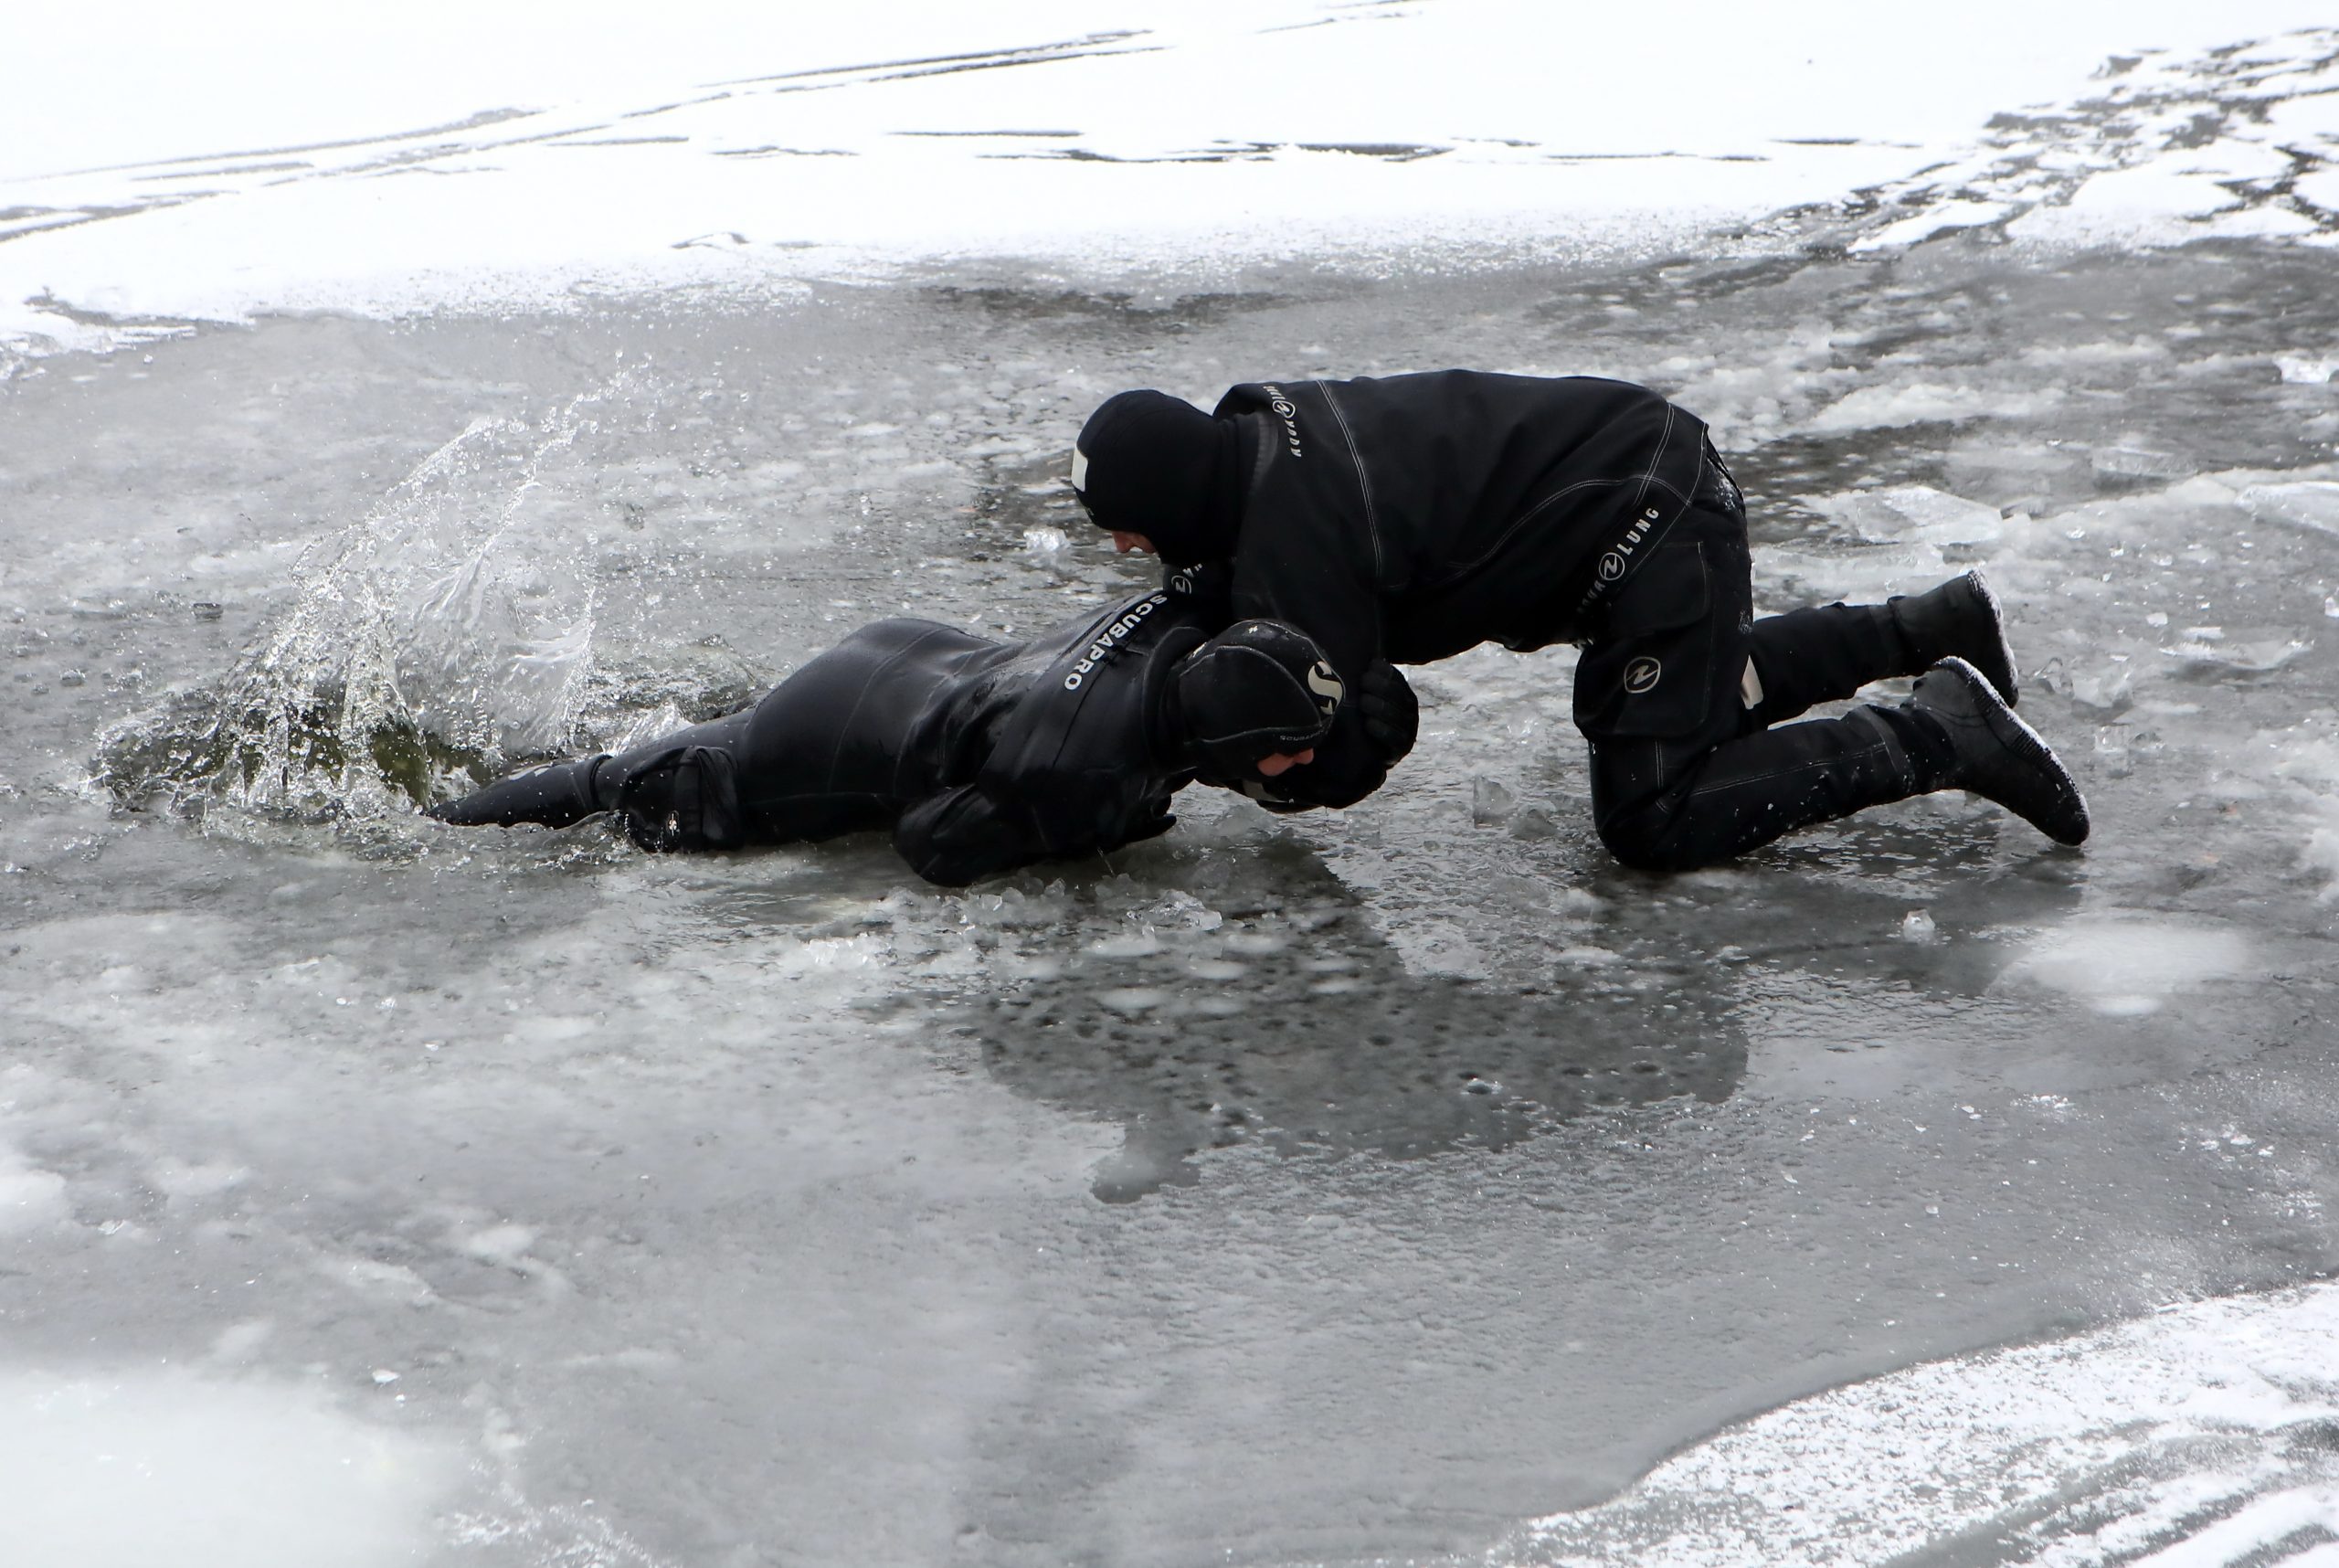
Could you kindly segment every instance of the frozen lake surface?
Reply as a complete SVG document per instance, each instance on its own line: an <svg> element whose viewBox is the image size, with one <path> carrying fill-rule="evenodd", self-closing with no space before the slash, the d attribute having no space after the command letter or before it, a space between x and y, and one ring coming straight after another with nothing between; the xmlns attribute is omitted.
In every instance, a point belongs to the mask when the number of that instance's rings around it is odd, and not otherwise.
<svg viewBox="0 0 2339 1568"><path fill-rule="evenodd" d="M0 1505L46 1563L359 1564L2040 1563L2326 1563L2339 1550L2332 932L2339 868L2339 291L2333 288L2332 37L2115 75L2094 100L2001 123L1963 162L1721 236L1557 260L1532 246L1328 267L1240 248L1180 261L947 260L400 314L278 314L188 332L156 298L126 320L57 292L88 342L24 340L0 396L0 590L14 710L0 737ZM606 743L736 703L864 619L915 612L1011 634L1106 600L1139 580L1080 524L1061 474L1079 419L1112 390L1457 365L1646 380L1709 418L1750 494L1763 609L1920 588L1978 561L2008 603L2033 721L2080 773L2096 836L2073 853L1955 794L1868 813L1715 871L1663 880L1617 870L1592 841L1566 653L1478 652L1420 672L1424 739L1382 794L1351 812L1283 820L1194 791L1175 832L1115 857L939 894L871 841L695 859L644 857L598 829L459 833L412 810L457 765ZM2075 247L2111 210L2184 245ZM2122 171L2157 193L2130 207L2086 191Z"/></svg>

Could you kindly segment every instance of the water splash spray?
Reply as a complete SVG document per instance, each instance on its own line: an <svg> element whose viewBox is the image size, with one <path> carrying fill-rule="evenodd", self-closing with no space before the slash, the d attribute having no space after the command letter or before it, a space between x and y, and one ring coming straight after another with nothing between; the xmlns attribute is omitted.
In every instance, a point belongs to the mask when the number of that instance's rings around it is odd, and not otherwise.
<svg viewBox="0 0 2339 1568"><path fill-rule="evenodd" d="M562 748L572 737L590 678L598 586L577 529L563 526L566 496L545 481L576 459L602 407L640 392L640 373L627 372L573 399L538 426L507 417L482 417L423 460L359 521L310 547L293 568L298 600L271 637L213 687L182 694L101 736L95 781L125 802L156 797L194 811L214 802L313 821L376 817L487 778L513 760Z"/></svg>

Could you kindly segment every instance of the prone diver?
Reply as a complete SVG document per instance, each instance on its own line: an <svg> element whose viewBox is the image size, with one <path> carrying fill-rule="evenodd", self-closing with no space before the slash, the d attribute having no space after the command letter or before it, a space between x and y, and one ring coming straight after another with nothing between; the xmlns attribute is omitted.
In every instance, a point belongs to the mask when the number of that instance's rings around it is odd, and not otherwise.
<svg viewBox="0 0 2339 1568"><path fill-rule="evenodd" d="M1036 862L1111 851L1170 830L1171 796L1192 780L1238 789L1275 810L1302 810L1275 782L1307 766L1344 705L1358 713L1381 777L1411 749L1418 725L1414 696L1385 660L1361 666L1353 698L1313 640L1282 622L1256 618L1229 625L1226 585L1219 573L1173 572L1160 587L1020 643L1003 643L937 622L896 617L865 626L805 664L752 706L623 751L534 768L428 810L448 824L567 826L607 811L636 844L652 851L723 850L889 829L900 855L926 881L955 887Z"/></svg>

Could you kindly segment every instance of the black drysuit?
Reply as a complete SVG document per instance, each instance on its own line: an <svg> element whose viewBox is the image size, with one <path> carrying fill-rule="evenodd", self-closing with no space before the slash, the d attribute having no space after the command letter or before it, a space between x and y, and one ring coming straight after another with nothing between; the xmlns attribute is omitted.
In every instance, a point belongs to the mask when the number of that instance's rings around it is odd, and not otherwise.
<svg viewBox="0 0 2339 1568"><path fill-rule="evenodd" d="M1921 671L1885 608L1834 606L1753 621L1743 503L1697 418L1644 387L1594 377L1544 378L1453 370L1380 378L1236 385L1213 411L1238 428L1240 524L1231 547L1234 614L1277 618L1313 636L1344 677L1377 656L1407 664L1442 660L1488 640L1522 652L1569 640L1586 645L1575 676L1574 718L1592 747L1594 821L1604 844L1629 864L1681 869L1738 853L1796 827L1913 792L1931 741L1885 709L1768 730L1818 701L1847 697L1869 681ZM1277 782L1295 801L1344 806L1378 787L1387 771L1351 713L1342 712L1311 767Z"/></svg>
<svg viewBox="0 0 2339 1568"><path fill-rule="evenodd" d="M616 810L635 841L654 848L729 848L746 843L809 841L890 827L901 855L927 881L956 886L1042 859L1080 856L1160 834L1172 824L1170 798L1197 775L1164 699L1175 665L1226 624L1223 590L1202 574L1179 574L1162 587L1021 643L1005 645L941 623L898 618L863 627L800 668L751 708L683 729L619 755L559 766L500 782L437 811L454 821L574 821L598 810Z"/></svg>

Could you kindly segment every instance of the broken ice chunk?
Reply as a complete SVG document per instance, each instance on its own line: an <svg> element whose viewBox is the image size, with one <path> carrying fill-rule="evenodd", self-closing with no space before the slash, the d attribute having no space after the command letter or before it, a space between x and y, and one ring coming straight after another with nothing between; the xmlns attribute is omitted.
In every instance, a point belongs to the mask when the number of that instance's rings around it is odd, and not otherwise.
<svg viewBox="0 0 2339 1568"><path fill-rule="evenodd" d="M1067 535L1062 530L1049 525L1024 529L1020 556L1025 564L1044 571L1060 572L1070 570L1070 564L1066 559Z"/></svg>
<svg viewBox="0 0 2339 1568"><path fill-rule="evenodd" d="M2251 674L2266 673L2288 664L2311 645L2278 633L2236 637L2212 627L2187 628L2185 640L2162 651L2166 655L2185 662L2198 675L2227 673Z"/></svg>
<svg viewBox="0 0 2339 1568"><path fill-rule="evenodd" d="M1474 779L1472 818L1474 825L1484 827L1500 824L1508 821L1516 806L1515 797L1508 788L1494 779L1482 777Z"/></svg>
<svg viewBox="0 0 2339 1568"><path fill-rule="evenodd" d="M2322 385L2332 382L2334 373L2339 371L2339 355L2316 355L2278 354L2273 358L2284 383Z"/></svg>
<svg viewBox="0 0 2339 1568"><path fill-rule="evenodd" d="M2189 477L2197 471L2196 466L2181 455L2138 446L2123 445L2096 449L2091 454L2092 468L2100 474L2120 478L2173 480Z"/></svg>
<svg viewBox="0 0 2339 1568"><path fill-rule="evenodd" d="M1509 821L1508 832L1511 838L1524 842L1540 842L1556 837L1558 830L1549 814L1540 808L1531 806L1520 809Z"/></svg>
<svg viewBox="0 0 2339 1568"><path fill-rule="evenodd" d="M1881 543L1921 543L1935 546L1995 543L2006 534L2007 524L1997 509L1919 484L1812 498L1810 504L1834 521L1849 526L1866 539Z"/></svg>
<svg viewBox="0 0 2339 1568"><path fill-rule="evenodd" d="M2259 520L2284 523L2325 534L2339 535L2339 482L2306 481L2248 486L2236 496L2237 503Z"/></svg>
<svg viewBox="0 0 2339 1568"><path fill-rule="evenodd" d="M2122 710L2133 702L2133 678L2126 667L2114 668L2070 674L2068 695L2075 701L2087 706L2105 710Z"/></svg>

